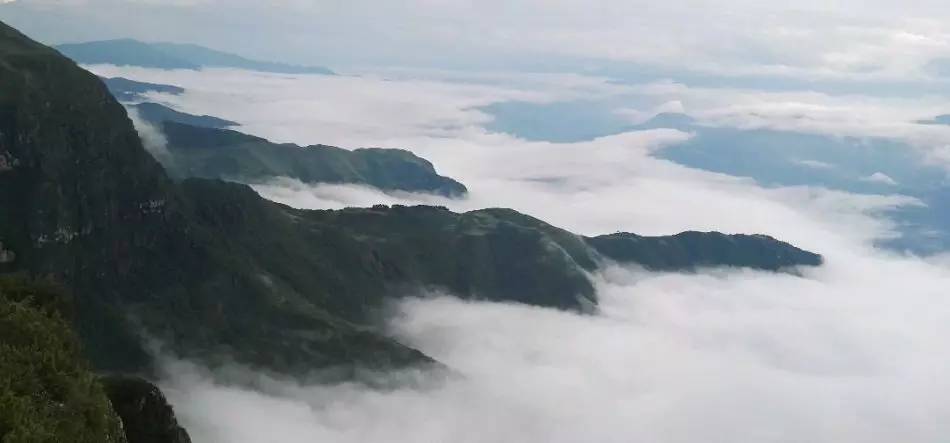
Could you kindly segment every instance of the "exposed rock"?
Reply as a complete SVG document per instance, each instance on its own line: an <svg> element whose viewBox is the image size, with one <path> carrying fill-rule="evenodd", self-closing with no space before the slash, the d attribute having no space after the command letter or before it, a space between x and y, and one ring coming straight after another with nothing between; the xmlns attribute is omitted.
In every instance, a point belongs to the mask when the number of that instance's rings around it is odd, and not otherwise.
<svg viewBox="0 0 950 443"><path fill-rule="evenodd" d="M9 152L0 152L0 173L4 172L11 171L17 166L18 162ZM0 137L2 137L1 133Z"/></svg>
<svg viewBox="0 0 950 443"><path fill-rule="evenodd" d="M13 251L4 249L3 242L0 242L0 264L5 264L14 262L16 258L16 254Z"/></svg>
<svg viewBox="0 0 950 443"><path fill-rule="evenodd" d="M128 443L192 443L189 435L178 423L173 410L166 398L159 388L146 380L137 377L125 376L110 376L102 378L102 383L115 411L122 420Z"/></svg>

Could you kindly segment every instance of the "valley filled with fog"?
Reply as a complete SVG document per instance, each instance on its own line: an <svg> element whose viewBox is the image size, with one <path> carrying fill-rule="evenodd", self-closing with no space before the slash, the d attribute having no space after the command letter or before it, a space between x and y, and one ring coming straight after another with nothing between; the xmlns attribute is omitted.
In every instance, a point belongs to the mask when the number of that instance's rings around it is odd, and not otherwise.
<svg viewBox="0 0 950 443"><path fill-rule="evenodd" d="M619 265L593 274L600 310L591 316L513 304L462 301L437 291L421 291L416 298L393 305L385 320L390 335L445 364L447 368L378 375L381 385L321 383L319 374L301 379L236 365L210 369L167 355L162 386L195 442L428 441L722 441L934 441L949 433L950 401L937 394L950 388L942 376L950 367L943 339L950 334L949 262L941 251L922 255L881 244L901 237L909 222L900 211L927 208L929 204L883 171L894 164L883 160L853 178L856 184L880 171L871 188L838 186L831 180L809 182L808 168L837 168L803 150L782 161L801 172L789 184L736 174L696 162L684 165L662 154L699 136L701 129L641 125L659 115L685 113L706 127L744 131L762 128L828 137L885 138L915 151L913 168L944 170L948 127L913 123L942 113L937 98L913 103L892 97L702 88L666 81L622 84L594 76L558 74L471 74L398 70L335 76L261 74L237 70L167 71L108 66L90 66L99 75L182 86L184 95L150 94L147 98L189 113L215 116L241 123L237 130L285 143L404 148L431 161L439 173L458 179L470 189L465 199L380 190L356 185L312 185L285 177L251 185L265 198L302 209L331 209L378 204L431 204L462 211L493 207L509 207L580 234L593 235L623 231L654 235L693 230L768 234L825 256L824 266L787 273L707 268L695 273L656 273ZM517 102L547 105L581 100L599 100L621 124L578 140L554 141L519 135L517 116L492 111L492 105ZM138 120L137 129L153 153L162 148L162 133ZM557 125L575 121L574 108L558 109Z"/></svg>

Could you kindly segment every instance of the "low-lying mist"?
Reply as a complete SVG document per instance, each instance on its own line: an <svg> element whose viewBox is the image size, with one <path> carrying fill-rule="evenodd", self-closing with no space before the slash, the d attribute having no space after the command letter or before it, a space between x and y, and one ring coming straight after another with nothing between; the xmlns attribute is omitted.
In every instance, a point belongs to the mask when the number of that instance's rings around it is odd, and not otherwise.
<svg viewBox="0 0 950 443"><path fill-rule="evenodd" d="M597 277L601 313L589 316L518 305L466 302L445 296L411 299L401 304L389 327L394 335L450 366L458 375L417 374L417 382L400 388L376 390L359 384L318 385L256 375L262 382L253 390L216 384L187 364L170 364L164 387L196 442L419 442L423 441L484 442L775 441L844 442L938 441L950 431L950 400L940 394L950 388L945 376L950 367L944 339L950 332L950 305L945 296L950 274L944 266L913 259L855 256L797 276L734 270L713 270L700 274L652 274L630 269L612 268Z"/></svg>
<svg viewBox="0 0 950 443"><path fill-rule="evenodd" d="M885 211L921 202L902 195L861 195L814 187L765 187L752 180L695 170L652 157L650 152L688 139L692 134L674 130L636 131L579 143L532 142L486 130L479 106L507 100L556 100L632 89L593 79L553 79L537 89L361 77L295 78L219 70L197 73L105 68L104 74L178 84L189 90L180 97L160 97L186 111L241 121L243 130L279 141L407 148L433 162L440 173L462 181L472 191L466 199L454 200L418 194L386 194L371 188L347 185L312 185L281 178L253 186L264 197L300 208L337 208L378 204L437 204L457 211L508 206L585 236L626 230L643 234L669 234L689 229L768 234L826 256L826 265L794 275L714 268L691 274L659 274L614 267L595 275L601 312L591 316L518 305L464 302L445 294L403 301L388 322L390 334L446 364L452 371L387 374L394 382L384 389L353 383L319 384L237 367L214 373L186 362L169 360L162 385L196 443L305 442L633 442L844 442L942 441L950 433L949 352L943 343L950 334L950 262L943 257L916 258L874 248L875 241L894 235L894 224ZM730 102L736 91L693 91L680 85L652 85L639 91L657 104L682 98L687 110L708 101ZM749 93L743 96L782 110L800 101L831 99L808 93L765 96ZM834 97L849 106L812 106L817 122L828 112L851 119L863 103L860 97ZM906 114L881 101L880 122ZM236 374L249 384L226 384Z"/></svg>

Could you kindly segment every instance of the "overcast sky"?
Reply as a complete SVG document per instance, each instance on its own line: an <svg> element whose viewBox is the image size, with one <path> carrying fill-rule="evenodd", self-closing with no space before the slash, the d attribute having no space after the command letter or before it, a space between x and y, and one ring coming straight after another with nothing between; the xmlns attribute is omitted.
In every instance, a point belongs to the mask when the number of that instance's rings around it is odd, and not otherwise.
<svg viewBox="0 0 950 443"><path fill-rule="evenodd" d="M950 56L950 36L943 25L950 16L944 2L931 0L900 2L877 0L805 0L793 2L734 0L715 2L692 0L664 1L624 0L360 0L338 1L314 0L0 0L0 17L47 43L125 37L198 43L251 56L330 65L389 65L481 68L565 66L575 69L631 64L731 75L754 74L796 78L845 78L920 81L950 68L942 59Z"/></svg>

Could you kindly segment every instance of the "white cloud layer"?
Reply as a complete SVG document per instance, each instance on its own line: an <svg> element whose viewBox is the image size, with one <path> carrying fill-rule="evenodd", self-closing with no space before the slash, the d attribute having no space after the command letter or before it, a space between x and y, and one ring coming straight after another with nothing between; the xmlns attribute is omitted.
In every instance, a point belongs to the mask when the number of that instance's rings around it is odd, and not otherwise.
<svg viewBox="0 0 950 443"><path fill-rule="evenodd" d="M258 377L257 390L226 387L178 366L170 369L174 377L163 386L198 442L401 442L438 441L475 442L517 441L528 442L736 442L844 442L938 441L950 431L950 402L942 395L950 386L943 375L950 367L944 344L950 318L950 306L943 290L950 281L946 268L914 260L853 256L801 277L736 271L697 275L655 275L615 268L599 279L602 315L584 316L525 306L463 302L450 298L407 301L392 323L393 334L451 366L461 376L446 378L435 375L426 383L377 391L356 384L318 385Z"/></svg>
<svg viewBox="0 0 950 443"><path fill-rule="evenodd" d="M590 317L525 306L462 302L445 296L401 303L389 326L393 335L449 365L459 377L416 374L412 385L379 390L353 384L320 385L253 373L255 389L228 386L184 362L171 363L163 386L196 442L221 443L342 441L575 442L591 441L720 442L860 442L937 441L950 431L950 400L945 399L950 358L943 341L950 333L950 304L944 292L950 281L948 260L896 256L873 248L872 241L892 234L890 222L876 215L883 209L920 203L906 197L858 195L806 187L766 189L749 180L689 169L648 156L651 151L691 136L675 130L640 131L571 144L530 142L484 130L488 116L473 107L515 98L544 101L631 89L581 77L539 77L530 87L485 81L465 84L404 78L275 76L232 71L162 72L97 67L99 73L177 84L190 90L180 97L154 95L192 113L216 115L241 122L244 130L280 141L367 146L407 147L433 161L439 171L468 185L472 195L461 202L410 194L388 195L366 187L312 186L284 179L256 187L264 196L300 207L326 208L383 203L442 203L458 211L493 206L511 207L580 233L595 234L624 230L661 235L689 229L766 233L826 255L827 265L798 276L734 270L710 270L697 274L655 274L615 267L595 276L602 313ZM645 109L686 108L725 99L708 90L694 93L704 99L663 106L682 85L643 86L641 93L657 96ZM711 120L721 114L715 104L694 111ZM852 110L861 107L840 97L818 96ZM880 115L908 113L905 109L880 104ZM858 125L831 125L829 131L857 131ZM785 107L760 99L755 108ZM737 104L751 99L751 94L735 96Z"/></svg>
<svg viewBox="0 0 950 443"><path fill-rule="evenodd" d="M894 186L898 185L898 182L886 174L880 172L876 172L865 178L863 180L874 183L879 183Z"/></svg>
<svg viewBox="0 0 950 443"><path fill-rule="evenodd" d="M667 81L622 86L602 77L567 74L456 74L425 71L387 71L386 75L372 73L359 76L285 76L215 68L201 73L190 71L164 71L103 65L91 67L98 75L130 77L146 81L181 85L188 90L183 96L152 96L192 113L214 115L243 123L241 130L276 141L302 144L325 143L349 148L371 146L399 147L432 156L438 166L452 161L440 158L459 140L477 139L479 144L503 145L511 140L488 133L481 127L493 118L478 107L508 101L547 103L577 100L609 100L617 102L617 113L636 125L659 113L685 111L704 125L744 128L764 128L849 137L882 137L908 143L930 161L950 168L950 126L918 123L949 112L947 99L938 95L908 98L849 94L839 95L806 91L770 92L748 89L695 87Z"/></svg>

